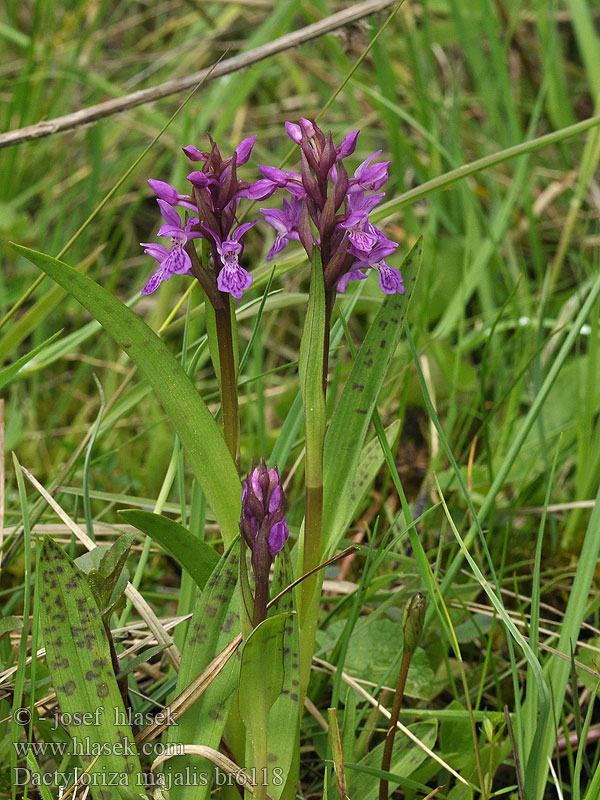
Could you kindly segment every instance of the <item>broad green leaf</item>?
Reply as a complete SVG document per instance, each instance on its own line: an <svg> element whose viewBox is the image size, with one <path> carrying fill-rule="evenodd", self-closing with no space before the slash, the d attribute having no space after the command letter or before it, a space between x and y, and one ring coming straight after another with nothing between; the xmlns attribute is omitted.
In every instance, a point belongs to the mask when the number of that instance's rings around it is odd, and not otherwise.
<svg viewBox="0 0 600 800"><path fill-rule="evenodd" d="M323 519L324 541L324 556L331 553L345 532L348 506L350 502L357 468L370 420L390 362L400 338L403 324L418 275L422 251L422 239L419 239L406 256L402 265L405 289L405 295L393 294L386 297L367 334L337 404L325 439L324 458L324 510Z"/></svg>
<svg viewBox="0 0 600 800"><path fill-rule="evenodd" d="M139 760L130 727L126 721L123 703L113 671L109 644L99 611L86 578L62 549L50 538L45 537L40 560L42 594L40 602L41 625L46 649L46 661L62 713L79 715L88 712L94 717L83 718L82 724L68 726L71 736L77 740L79 749L93 753L95 748L102 754L91 767L92 758L81 758L83 768L89 767L91 773L113 773L128 775L128 787L119 788L99 787L90 791L97 800L137 798L144 784Z"/></svg>
<svg viewBox="0 0 600 800"><path fill-rule="evenodd" d="M424 762L427 757L426 753L398 730L394 743L394 748L389 772L408 778ZM354 769L347 765L347 781L348 793L349 797L364 798L376 797L379 783L378 777ZM407 727L424 744L431 749L434 747L437 735L437 724L433 722L421 722ZM359 762L358 767L376 768L380 769L385 742L381 742ZM400 782L390 779L390 792Z"/></svg>
<svg viewBox="0 0 600 800"><path fill-rule="evenodd" d="M384 682L388 686L396 686L400 665L399 654L402 649L402 628L400 623L385 618L372 620L368 618L359 623L352 632L351 645L348 649L344 663L344 671L355 677L376 682ZM415 697L426 700L430 698L434 674L424 649L420 647L414 653L408 673L405 694L409 697ZM336 620L328 626L326 630L319 633L319 642L329 649L335 645L345 629L345 620ZM390 674L390 670L395 663L394 671Z"/></svg>
<svg viewBox="0 0 600 800"><path fill-rule="evenodd" d="M226 647L239 631L239 593L237 586L239 547L235 543L218 562L202 592L198 594L194 613L190 621L185 644L182 650L182 660L174 695L179 695L205 668L218 653ZM172 744L200 744L215 748L219 747L229 709L237 685L239 673L239 655L231 659L216 678L189 710L185 712L167 732L166 742ZM210 780L207 786L194 786L178 787L176 783L178 773L184 776L186 767L211 776L213 768L209 762L194 756L181 756L170 759L164 771L173 782L169 800L203 800L210 795Z"/></svg>
<svg viewBox="0 0 600 800"><path fill-rule="evenodd" d="M10 365L0 371L0 390L13 380L24 366L56 339L63 332L58 330L55 334L39 345L30 352Z"/></svg>
<svg viewBox="0 0 600 800"><path fill-rule="evenodd" d="M246 641L242 653L238 697L238 704L240 716L246 727L252 752L246 752L246 762L256 768L258 775L265 777L264 768L270 770L280 765L269 763L268 754L274 747L271 743L276 733L269 727L269 713L280 696L284 681L284 637L290 614L286 612L266 619L255 628ZM264 782L269 786L268 793L272 794L272 781L268 779ZM296 728L294 719L294 734Z"/></svg>
<svg viewBox="0 0 600 800"><path fill-rule="evenodd" d="M293 614L285 623L283 637L283 667L284 675L282 689L268 715L268 762L270 766L280 768L282 776L288 776L298 738L299 702L299 651L297 615ZM287 546L276 559L273 579L270 589L272 598L292 583L293 573L289 552ZM277 603L272 610L273 614L290 613L294 610L293 606L295 595L294 591L288 591ZM285 787L285 781L278 785L272 784L268 793L276 800L280 797Z"/></svg>
<svg viewBox="0 0 600 800"><path fill-rule="evenodd" d="M237 537L241 492L237 470L215 421L179 362L163 342L146 323L109 292L89 278L55 258L19 245L13 245L15 249L71 293L82 305L88 309L137 365L154 389L180 438L188 459L214 513L226 545Z"/></svg>
<svg viewBox="0 0 600 800"><path fill-rule="evenodd" d="M147 534L156 542L186 570L200 589L204 587L211 573L219 560L219 555L212 548L174 520L155 513L134 509L118 511L125 521Z"/></svg>

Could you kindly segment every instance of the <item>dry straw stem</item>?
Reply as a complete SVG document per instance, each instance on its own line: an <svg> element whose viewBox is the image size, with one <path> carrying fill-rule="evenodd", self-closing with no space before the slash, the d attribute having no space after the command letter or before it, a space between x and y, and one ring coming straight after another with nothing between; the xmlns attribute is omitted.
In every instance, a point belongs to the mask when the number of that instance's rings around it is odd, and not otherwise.
<svg viewBox="0 0 600 800"><path fill-rule="evenodd" d="M135 738L136 743L139 747L152 740L195 703L221 671L236 651L242 642L242 635L238 634L209 664L198 677L191 682L182 693L177 696L165 710L164 720L160 722L154 722L144 728ZM181 755L181 753L173 753L173 755Z"/></svg>
<svg viewBox="0 0 600 800"><path fill-rule="evenodd" d="M201 745L175 745L172 752L167 751L158 757L153 763L151 769L153 771L161 764L173 757L184 755L196 755L208 760L221 770L233 776L238 784L252 794L254 790L254 785L249 775L233 761L215 749ZM268 800L272 800L271 796L267 794Z"/></svg>
<svg viewBox="0 0 600 800"><path fill-rule="evenodd" d="M165 652L175 670L179 671L180 661L180 655L172 639L167 633L152 609L135 587L128 582L125 593L156 638L158 643L168 645ZM66 513L39 482L25 467L21 466L24 475L37 490L56 513L89 551L93 550L97 545L88 536Z"/></svg>
<svg viewBox="0 0 600 800"><path fill-rule="evenodd" d="M158 99L189 90L205 80L212 80L248 67L278 53L288 50L398 3L398 0L370 0L350 7L317 22L239 55L221 61L217 66L203 69L184 78L168 81L153 87L135 92L123 97L99 103L69 114L12 131L0 135L0 149L27 141L78 128L112 115Z"/></svg>

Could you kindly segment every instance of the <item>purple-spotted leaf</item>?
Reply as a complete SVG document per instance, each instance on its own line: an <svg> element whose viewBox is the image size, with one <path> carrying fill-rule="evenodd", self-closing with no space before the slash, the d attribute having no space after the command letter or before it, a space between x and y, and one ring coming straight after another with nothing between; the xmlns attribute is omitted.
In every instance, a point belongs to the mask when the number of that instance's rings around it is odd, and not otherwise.
<svg viewBox="0 0 600 800"><path fill-rule="evenodd" d="M291 767L298 736L298 727L294 722L299 720L299 640L297 614L293 614L295 594L293 590L284 594L270 612L270 614L286 613L290 615L284 626L283 641L283 668L284 674L281 692L268 714L268 752L267 759L270 766L279 768L283 777L294 773ZM289 552L286 547L276 558L270 594L274 597L293 582L293 571ZM270 786L269 793L275 800L279 800L285 788L285 780L279 785L274 784Z"/></svg>
<svg viewBox="0 0 600 800"><path fill-rule="evenodd" d="M99 776L97 788L90 789L93 800L138 800L144 786L139 759L113 669L109 643L99 610L85 576L65 552L50 538L44 538L40 559L40 609L41 625L46 651L46 662L67 728L79 751L90 753L90 757L80 756L81 768ZM127 785L115 787L102 786L99 778L108 773L118 774ZM91 765L98 751L101 756ZM76 720L78 724L70 724L69 720Z"/></svg>
<svg viewBox="0 0 600 800"><path fill-rule="evenodd" d="M273 769L281 765L269 762L269 753L274 752L276 731L269 726L270 714L284 687L284 638L289 624L290 612L285 612L268 618L259 624L246 640L242 653L238 695L238 705L240 716L246 727L247 734L246 765L254 767L259 775L263 776L267 794L272 795L278 781L274 779ZM297 718L288 722L290 728L297 729Z"/></svg>
<svg viewBox="0 0 600 800"><path fill-rule="evenodd" d="M324 503L323 526L323 554L326 558L333 552L346 531L348 523L348 508L350 504L357 469L371 417L391 360L401 335L403 324L418 274L422 252L422 237L411 249L403 261L401 268L404 280L405 295L395 294L387 295L367 333L337 404L326 435L324 451Z"/></svg>
<svg viewBox="0 0 600 800"><path fill-rule="evenodd" d="M194 612L190 621L184 646L182 650L182 661L173 697L181 694L208 665L216 655L226 647L239 631L239 612L238 569L239 547L236 543L220 559L204 587L203 591L198 593ZM220 673L190 709L186 711L168 731L165 739L166 743L195 745L200 744L217 749L221 739L228 713L238 681L239 673L239 655L231 658ZM186 778L186 767L199 774L211 775L213 768L210 763L195 756L178 756L169 760L165 770L172 783L170 800L203 800L210 796L210 784L184 787L180 782Z"/></svg>

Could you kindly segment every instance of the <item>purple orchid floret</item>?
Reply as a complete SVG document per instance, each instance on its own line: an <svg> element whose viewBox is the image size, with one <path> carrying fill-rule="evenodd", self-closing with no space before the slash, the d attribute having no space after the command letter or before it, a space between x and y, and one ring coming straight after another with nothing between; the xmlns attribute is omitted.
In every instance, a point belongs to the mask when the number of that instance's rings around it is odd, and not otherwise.
<svg viewBox="0 0 600 800"><path fill-rule="evenodd" d="M369 220L369 214L385 194L365 195L357 192L349 194L348 202L349 214L347 219L339 225L348 231L348 237L352 245L358 250L364 253L369 253L375 246L380 238L380 232Z"/></svg>
<svg viewBox="0 0 600 800"><path fill-rule="evenodd" d="M200 231L193 230L194 226L198 224L198 218L189 218L183 226L178 212L164 200L159 199L158 203L165 222L158 231L158 236L171 238L171 245L170 249L156 243L141 243L145 253L158 261L159 267L141 291L143 295L151 294L156 290L162 281L168 281L173 274L187 274L193 269L190 257L184 248L189 241L204 236Z"/></svg>
<svg viewBox="0 0 600 800"><path fill-rule="evenodd" d="M388 178L388 173L389 161L381 162L371 165L371 162L381 153L381 149L371 155L363 162L359 165L354 174L354 178L350 180L349 192L362 191L376 191L381 188Z"/></svg>
<svg viewBox="0 0 600 800"><path fill-rule="evenodd" d="M255 182L239 189L235 196L237 198L244 198L252 200L263 200L268 198L275 192L277 187L273 186L271 181L264 179L260 179Z"/></svg>
<svg viewBox="0 0 600 800"><path fill-rule="evenodd" d="M369 276L359 269L352 269L352 270L344 274L339 280L337 284L337 292L344 293L346 289L349 282L353 280L364 280Z"/></svg>
<svg viewBox="0 0 600 800"><path fill-rule="evenodd" d="M148 179L148 183L159 200L163 200L172 206L177 206L185 208L189 210L197 212L197 207L193 204L191 196L179 194L175 188L169 184L163 181L152 179Z"/></svg>
<svg viewBox="0 0 600 800"><path fill-rule="evenodd" d="M222 266L217 277L217 286L219 291L228 293L237 299L241 299L243 291L247 290L253 282L253 276L240 265L238 260L243 248L240 240L245 233L256 224L257 220L252 221L254 222L241 224L226 240L222 241L216 232L204 226L211 235L215 241L217 250Z"/></svg>
<svg viewBox="0 0 600 800"><path fill-rule="evenodd" d="M253 148L258 136L254 135L243 140L235 149L236 159L236 166L238 167L247 163L250 157Z"/></svg>
<svg viewBox="0 0 600 800"><path fill-rule="evenodd" d="M336 161L339 161L354 153L356 146L357 140L360 130L356 130L346 135L340 146L336 148Z"/></svg>
<svg viewBox="0 0 600 800"><path fill-rule="evenodd" d="M237 167L241 166L247 163L249 159L257 137L258 136L254 135L241 141L239 145L235 148L236 162ZM193 145L189 145L182 148L183 151L190 160L194 162L204 161L208 161L211 154L210 152L202 151ZM224 163L226 164L232 160L228 159Z"/></svg>
<svg viewBox="0 0 600 800"><path fill-rule="evenodd" d="M285 128L288 135L296 144L300 145L302 141L302 136L304 132L308 138L311 139L316 136L316 125L310 120L301 116L300 120L300 124L294 123L287 121L285 123Z"/></svg>
<svg viewBox="0 0 600 800"><path fill-rule="evenodd" d="M266 182L272 189L272 194L278 188L286 189L294 197L300 199L304 199L307 193L302 184L302 179L300 174L282 170L268 165L264 165L258 167Z"/></svg>
<svg viewBox="0 0 600 800"><path fill-rule="evenodd" d="M298 227L302 213L303 205L301 201L293 198L290 202L284 197L283 204L283 210L273 209L259 209L263 214L265 221L274 228L277 233L275 240L267 256L267 261L269 261L276 255L282 252L287 246L290 240L294 240L299 241Z"/></svg>
<svg viewBox="0 0 600 800"><path fill-rule="evenodd" d="M370 253L366 254L350 249L350 254L356 257L349 272L342 276L337 285L338 292L344 292L350 280L363 279L368 276L362 270L374 269L378 271L380 289L386 294L404 293L403 279L400 270L389 265L385 260L390 255L394 253L397 248L398 244L387 239L374 247Z"/></svg>
<svg viewBox="0 0 600 800"><path fill-rule="evenodd" d="M182 148L183 151L188 158L193 162L206 161L209 155L206 151L201 151L193 145L189 145Z"/></svg>
<svg viewBox="0 0 600 800"><path fill-rule="evenodd" d="M186 176L186 179L191 182L194 187L203 189L212 186L218 186L219 182L216 178L202 171L193 171Z"/></svg>

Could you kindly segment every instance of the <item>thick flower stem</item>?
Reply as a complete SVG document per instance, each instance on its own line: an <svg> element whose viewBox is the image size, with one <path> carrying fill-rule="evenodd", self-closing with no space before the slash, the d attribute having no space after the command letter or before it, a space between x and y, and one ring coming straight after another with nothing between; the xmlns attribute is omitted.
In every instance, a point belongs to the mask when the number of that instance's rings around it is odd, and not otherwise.
<svg viewBox="0 0 600 800"><path fill-rule="evenodd" d="M221 402L224 438L230 453L239 471L239 420L236 366L234 352L233 334L229 298L224 309L215 309L215 315L219 356Z"/></svg>
<svg viewBox="0 0 600 800"><path fill-rule="evenodd" d="M252 623L254 628L266 619L267 611L267 606L269 595L269 585L268 581L257 580L256 582L254 600L253 618Z"/></svg>
<svg viewBox="0 0 600 800"><path fill-rule="evenodd" d="M381 769L385 772L390 772L393 747L401 705L403 700L407 677L411 661L417 647L422 634L426 605L426 598L418 591L409 601L405 610L403 624L403 652L401 664L393 706L386 737ZM388 781L384 778L380 779L379 800L388 800Z"/></svg>
<svg viewBox="0 0 600 800"><path fill-rule="evenodd" d="M305 487L306 505L300 571L305 574L319 565L321 556L323 511L323 456L326 425L326 409L323 379L326 375L324 353L328 339L327 305L320 254L316 249L313 258L308 310L301 344L299 366L305 418ZM319 609L320 579L314 574L301 583L299 598L300 670L300 700L302 705L308 687Z"/></svg>
<svg viewBox="0 0 600 800"><path fill-rule="evenodd" d="M385 742L384 750L381 767L382 771L389 772L390 770L393 747L399 714L403 699L409 667L414 651L409 651L405 649L403 654L394 701ZM379 800L388 800L388 790L389 788L387 779L381 778L379 790Z"/></svg>

